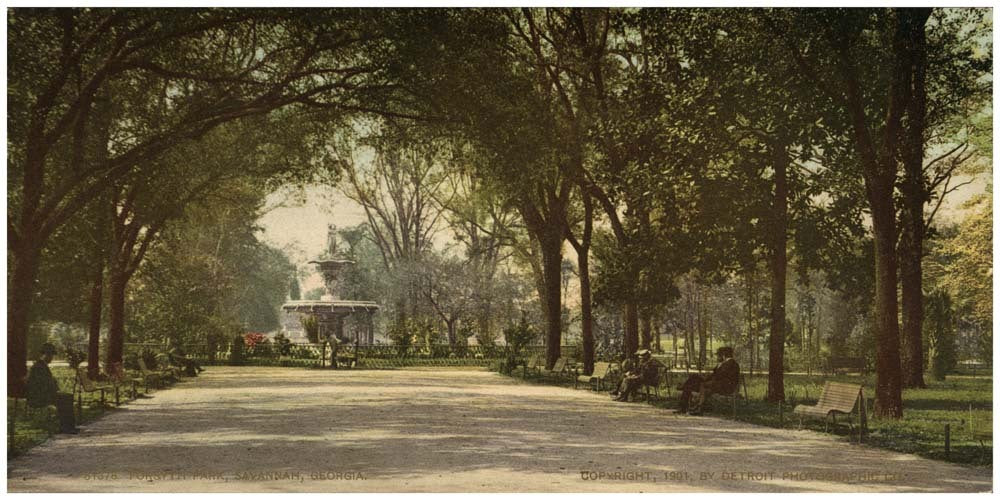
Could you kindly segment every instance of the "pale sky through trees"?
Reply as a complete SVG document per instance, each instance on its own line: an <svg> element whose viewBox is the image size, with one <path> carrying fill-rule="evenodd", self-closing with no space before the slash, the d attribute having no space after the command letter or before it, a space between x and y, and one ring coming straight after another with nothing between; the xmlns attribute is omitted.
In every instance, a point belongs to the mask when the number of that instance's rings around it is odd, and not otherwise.
<svg viewBox="0 0 1000 500"><path fill-rule="evenodd" d="M268 207L276 207L267 212L258 222L264 230L263 240L276 247L285 250L292 262L310 274L301 283L303 291L322 286L322 279L306 263L322 254L325 249L328 224L333 224L340 228L350 227L366 222L364 212L360 205L344 196L336 188L319 185L309 185L302 191L303 198L300 204L286 192L272 193L268 199ZM988 172L948 196L936 218L938 222L959 223L962 214L961 205L973 196L986 193ZM570 245L566 244L565 256L575 262L575 253ZM967 177L956 175L954 183L958 184L967 181ZM447 230L438 233L438 238L447 237Z"/></svg>

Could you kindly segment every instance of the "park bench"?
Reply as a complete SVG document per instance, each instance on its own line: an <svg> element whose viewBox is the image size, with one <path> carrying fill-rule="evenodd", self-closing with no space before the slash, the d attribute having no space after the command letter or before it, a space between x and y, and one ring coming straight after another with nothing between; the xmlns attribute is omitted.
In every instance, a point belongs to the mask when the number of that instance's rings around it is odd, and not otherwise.
<svg viewBox="0 0 1000 500"><path fill-rule="evenodd" d="M655 364L657 371L655 384L643 384L641 390L646 401L650 401L652 396L655 395L657 399L660 399L660 394L659 390L661 385L665 383L669 384L669 370L665 364L654 358L652 361Z"/></svg>
<svg viewBox="0 0 1000 500"><path fill-rule="evenodd" d="M853 372L864 374L866 370L866 363L864 358L848 357L829 357L827 363L827 373L834 375Z"/></svg>
<svg viewBox="0 0 1000 500"><path fill-rule="evenodd" d="M340 367L342 363L349 368L353 368L357 366L358 362L358 353L355 346L347 346L338 348L336 355L336 362L338 367Z"/></svg>
<svg viewBox="0 0 1000 500"><path fill-rule="evenodd" d="M734 417L736 416L737 404L738 400L743 400L744 405L748 404L749 400L746 380L744 374L740 372L737 388L729 394L725 394L717 393L712 395L722 398L726 400L732 409L732 413ZM739 392L742 386L742 394Z"/></svg>
<svg viewBox="0 0 1000 500"><path fill-rule="evenodd" d="M574 388L578 388L579 383L586 383L594 390L600 391L602 382L610 382L609 378L613 370L610 362L596 362L591 375L584 375L580 374L580 366L575 371L576 378Z"/></svg>
<svg viewBox="0 0 1000 500"><path fill-rule="evenodd" d="M156 362L161 372L166 373L170 377L177 380L185 373L182 367L174 365L170 355L166 353L161 353L156 355Z"/></svg>
<svg viewBox="0 0 1000 500"><path fill-rule="evenodd" d="M794 409L794 413L799 415L799 427L801 428L804 417L824 418L824 430L828 430L830 423L836 424L836 416L840 414L848 416L847 422L852 434L855 428L849 416L858 408L858 418L859 430L863 433L867 424L865 403L862 386L855 384L851 384L827 381L816 405L797 405Z"/></svg>
<svg viewBox="0 0 1000 500"><path fill-rule="evenodd" d="M540 371L541 374L550 375L555 375L559 376L563 374L567 371L567 362L566 358L561 357L556 360L551 370L546 369L543 367Z"/></svg>
<svg viewBox="0 0 1000 500"><path fill-rule="evenodd" d="M121 363L112 363L106 366L106 372L109 380L114 387L115 391L116 404L119 404L119 397L120 389L124 386L128 386L131 400L138 397L137 384L144 381L143 377L137 377L129 376L123 367ZM148 384L145 391L148 392Z"/></svg>
<svg viewBox="0 0 1000 500"><path fill-rule="evenodd" d="M529 371L539 371L544 363L540 355L536 355L532 357L531 356L530 360L523 365L523 369L522 376L526 377Z"/></svg>
<svg viewBox="0 0 1000 500"><path fill-rule="evenodd" d="M82 409L82 397L84 393L91 393L100 392L100 405L103 406L106 404L106 391L114 388L112 385L97 382L91 379L87 373L87 368L79 366L76 370L76 382L74 385L74 391L76 394L78 415L82 419L83 414ZM116 399L116 404L119 404Z"/></svg>
<svg viewBox="0 0 1000 500"><path fill-rule="evenodd" d="M166 378L173 378L173 372L169 370L153 370L149 369L145 362L145 360L140 357L138 361L141 376L144 378L147 389L147 391L151 380L156 387L161 387Z"/></svg>

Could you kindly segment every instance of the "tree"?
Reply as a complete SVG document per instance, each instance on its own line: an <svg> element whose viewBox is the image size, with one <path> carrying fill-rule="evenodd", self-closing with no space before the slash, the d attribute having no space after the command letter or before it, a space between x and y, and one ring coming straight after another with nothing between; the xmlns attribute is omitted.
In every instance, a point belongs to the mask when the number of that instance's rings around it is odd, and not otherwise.
<svg viewBox="0 0 1000 500"><path fill-rule="evenodd" d="M176 145L200 137L222 123L245 116L259 115L294 102L358 110L356 98L379 85L363 82L375 70L357 57L347 56L369 39L359 25L368 15L361 11L309 13L282 11L170 9L14 9L8 17L11 62L19 67L9 81L8 208L9 289L17 291L8 296L8 390L19 394L26 371L26 345L29 317L42 250L55 230L121 178L140 170L164 166L155 159ZM113 155L101 161L101 151L108 146L92 139L103 102L120 105L128 116L113 125ZM154 108L168 119L145 123L142 114ZM167 98L148 100L159 91Z"/></svg>
<svg viewBox="0 0 1000 500"><path fill-rule="evenodd" d="M256 182L264 186L278 178L291 178L297 170L308 164L300 155L309 150L302 140L303 136L293 132L303 130L279 120L281 114L269 117L255 117L231 122L208 133L201 140L177 146L157 160L166 164L151 174L124 177L116 183L111 193L112 224L109 261L109 328L107 361L111 363L121 362L126 334L126 295L128 284L144 260L146 254L164 228L183 216L192 204L238 203L240 197L251 196L255 202L264 195L244 186L248 182ZM283 280L276 288L283 291L287 281Z"/></svg>
<svg viewBox="0 0 1000 500"><path fill-rule="evenodd" d="M924 324L933 353L931 366L933 375L936 380L944 380L947 373L956 367L957 362L954 329L955 327L951 299L947 292L936 290L929 295L926 300L928 306L926 310L926 316Z"/></svg>
<svg viewBox="0 0 1000 500"><path fill-rule="evenodd" d="M447 222L456 239L464 248L464 254L471 272L479 281L471 291L473 313L477 339L481 345L492 345L500 333L497 328L503 305L512 295L517 294L508 274L503 272L501 268L518 250L518 234L523 235L524 227L515 209L493 190L484 180L474 176L469 164L480 160L470 148L456 148L456 155L449 167L447 188L436 201L445 213Z"/></svg>
<svg viewBox="0 0 1000 500"><path fill-rule="evenodd" d="M423 296L430 304L435 312L446 325L448 344L453 347L466 343L467 339L458 337L458 323L467 317L472 304L477 277L470 275L467 264L458 258L432 254L425 257L421 267L419 288Z"/></svg>
<svg viewBox="0 0 1000 500"><path fill-rule="evenodd" d="M266 192L261 186L244 183L228 187L225 206L217 199L188 206L184 217L165 227L132 280L125 308L129 312L125 322L131 339L138 341L202 342L225 339L235 330L269 331L279 327L278 312L295 269L283 253L262 243L254 221L260 216Z"/></svg>
<svg viewBox="0 0 1000 500"><path fill-rule="evenodd" d="M914 55L908 43L917 31L923 31L930 11L913 9L868 10L822 9L783 14L769 23L805 77L816 85L824 98L840 109L850 127L850 135L863 180L871 216L875 245L876 415L896 418L902 417L902 382L897 290L898 279L896 245L898 233L894 195L899 168L899 139L904 131L903 118L913 79ZM884 73L872 72L870 68L885 68Z"/></svg>
<svg viewBox="0 0 1000 500"><path fill-rule="evenodd" d="M972 9L939 9L932 12L926 29L911 30L907 41L912 57L913 71L907 103L902 151L903 174L899 182L899 190L902 195L899 221L901 234L899 245L903 346L903 382L905 387L925 387L923 379L924 361L922 332L924 287L922 265L927 230L931 225L936 209L925 215L925 206L935 202L937 207L954 188L948 188L953 172L962 166L967 171L976 169L963 164L979 152L976 147L970 148L970 136L976 133L972 119L990 98L991 84L982 76L990 72L990 56L975 54L982 43L983 32L990 29L982 25L985 11ZM947 144L945 153L928 159L929 146L937 146L942 143Z"/></svg>
<svg viewBox="0 0 1000 500"><path fill-rule="evenodd" d="M381 254L384 271L392 274L399 287L395 292L394 303L397 323L405 323L407 318L418 315L418 292L415 280L421 261L430 248L442 214L434 201L443 188L444 180L440 163L440 144L432 140L424 141L390 122L381 125L367 138L342 137L331 145L336 149L337 159L343 169L345 181L341 187L343 194L363 207L370 233ZM359 161L355 158L364 153L372 153L372 161Z"/></svg>
<svg viewBox="0 0 1000 500"><path fill-rule="evenodd" d="M297 277L292 277L289 283L289 300L296 301L301 299L301 292L299 282Z"/></svg>

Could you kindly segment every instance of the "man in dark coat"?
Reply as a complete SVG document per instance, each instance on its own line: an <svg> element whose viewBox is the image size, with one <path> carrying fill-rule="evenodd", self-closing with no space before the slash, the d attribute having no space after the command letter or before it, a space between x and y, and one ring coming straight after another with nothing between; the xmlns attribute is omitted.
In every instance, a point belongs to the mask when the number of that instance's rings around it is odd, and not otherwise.
<svg viewBox="0 0 1000 500"><path fill-rule="evenodd" d="M76 427L73 406L73 394L59 392L59 386L49 367L55 353L55 347L50 342L42 345L40 358L34 363L29 372L26 383L26 398L28 405L34 408L41 408L51 405L55 405L60 426L60 433L76 434L80 432Z"/></svg>
<svg viewBox="0 0 1000 500"><path fill-rule="evenodd" d="M679 413L688 413L693 392L699 394L689 414L700 415L704 401L710 394L719 394L728 395L737 390L739 383L739 366L733 358L733 349L729 347L722 347L717 350L718 364L710 374L706 376L695 374L691 375L679 388L682 392Z"/></svg>
<svg viewBox="0 0 1000 500"><path fill-rule="evenodd" d="M645 348L636 353L640 359L638 366L634 369L626 372L619 387L613 394L615 401L628 401L630 396L634 394L639 388L645 385L654 385L658 384L658 368L657 364L651 357L651 352Z"/></svg>

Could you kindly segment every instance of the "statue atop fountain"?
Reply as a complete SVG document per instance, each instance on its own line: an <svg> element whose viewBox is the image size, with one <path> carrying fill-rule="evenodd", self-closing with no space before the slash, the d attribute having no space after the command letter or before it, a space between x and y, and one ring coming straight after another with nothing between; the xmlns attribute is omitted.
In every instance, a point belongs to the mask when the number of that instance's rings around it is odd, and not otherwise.
<svg viewBox="0 0 1000 500"><path fill-rule="evenodd" d="M349 259L338 251L338 245L337 241L339 237L336 231L336 226L328 224L327 249L323 260L308 261L311 264L315 264L323 277L326 294L322 296L321 300L330 301L340 300L338 284L340 272L349 265L355 264L355 262Z"/></svg>

